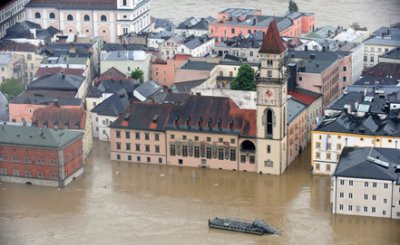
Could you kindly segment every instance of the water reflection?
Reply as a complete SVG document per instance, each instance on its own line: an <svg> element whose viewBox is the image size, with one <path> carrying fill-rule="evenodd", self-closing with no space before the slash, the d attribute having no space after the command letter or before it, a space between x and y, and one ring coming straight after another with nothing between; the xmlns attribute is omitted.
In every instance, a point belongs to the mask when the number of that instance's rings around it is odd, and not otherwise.
<svg viewBox="0 0 400 245"><path fill-rule="evenodd" d="M329 177L311 176L308 167L309 155L308 151L298 158L282 176L259 175L251 173L130 163L109 161L108 143L95 142L95 146L87 164L87 171L83 178L79 178L67 188L60 191L56 189L1 183L0 192L0 244L24 244L31 243L33 234L36 244L111 244L185 244L189 241L193 244L309 244L316 241L320 244L342 244L357 243L396 244L400 239L400 222L393 220L331 215L329 204ZM282 235L264 236L255 236L212 230L207 228L207 219L215 216L234 217L245 219L261 218L269 222L282 231ZM76 232L84 235L76 237Z"/></svg>

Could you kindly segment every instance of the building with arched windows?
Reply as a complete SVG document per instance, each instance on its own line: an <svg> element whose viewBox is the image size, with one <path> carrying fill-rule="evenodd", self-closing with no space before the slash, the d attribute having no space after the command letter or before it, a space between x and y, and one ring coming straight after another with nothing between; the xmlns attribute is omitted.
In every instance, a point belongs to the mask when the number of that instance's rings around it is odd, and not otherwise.
<svg viewBox="0 0 400 245"><path fill-rule="evenodd" d="M150 17L150 4L151 0L95 0L77 1L59 0L55 1L51 0L32 0L26 5L25 14L26 20L39 24L45 28L52 26L63 31L66 34L76 34L79 36L100 36L107 42L116 42L118 37L126 33L134 32L137 33L143 30L151 24Z"/></svg>

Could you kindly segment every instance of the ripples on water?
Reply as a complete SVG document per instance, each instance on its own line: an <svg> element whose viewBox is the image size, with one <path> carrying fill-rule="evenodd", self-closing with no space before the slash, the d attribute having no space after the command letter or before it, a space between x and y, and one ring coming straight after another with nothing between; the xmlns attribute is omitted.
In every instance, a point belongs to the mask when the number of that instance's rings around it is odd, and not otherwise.
<svg viewBox="0 0 400 245"><path fill-rule="evenodd" d="M298 158L282 176L259 175L252 173L163 166L142 164L110 162L107 143L96 141L94 149L87 164L87 170L84 176L62 190L51 188L2 183L0 190L0 244L170 244L311 244L315 243L320 244L395 244L400 241L400 222L395 220L331 215L329 200L329 177L311 176L308 172L309 151ZM255 236L207 229L207 220L215 216L234 217L249 219L259 218L266 220L282 231L282 235L264 236Z"/></svg>
<svg viewBox="0 0 400 245"><path fill-rule="evenodd" d="M329 25L346 27L354 22L358 22L363 26L367 26L370 32L382 26L387 26L391 23L400 22L400 0L295 0L298 6L300 11L313 12L316 14L317 22L317 26L331 24ZM152 0L152 15L156 17L169 18L177 23L190 16L216 16L217 12L229 7L256 8L261 9L264 14L269 15L281 15L287 10L288 4L288 0L251 0L247 1L237 0Z"/></svg>

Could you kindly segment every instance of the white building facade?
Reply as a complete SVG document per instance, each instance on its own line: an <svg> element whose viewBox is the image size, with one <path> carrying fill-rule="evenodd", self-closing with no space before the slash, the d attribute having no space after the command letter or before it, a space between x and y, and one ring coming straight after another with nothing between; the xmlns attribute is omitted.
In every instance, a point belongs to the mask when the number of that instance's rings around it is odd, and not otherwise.
<svg viewBox="0 0 400 245"><path fill-rule="evenodd" d="M44 28L51 26L61 30L66 34L76 34L79 36L99 36L108 42L117 42L117 37L130 32L138 33L143 30L151 24L150 15L150 4L151 0L104 0L100 1L90 0L71 3L66 0L53 1L49 0L42 1L36 0L33 0L27 5L25 10L26 20L39 24Z"/></svg>

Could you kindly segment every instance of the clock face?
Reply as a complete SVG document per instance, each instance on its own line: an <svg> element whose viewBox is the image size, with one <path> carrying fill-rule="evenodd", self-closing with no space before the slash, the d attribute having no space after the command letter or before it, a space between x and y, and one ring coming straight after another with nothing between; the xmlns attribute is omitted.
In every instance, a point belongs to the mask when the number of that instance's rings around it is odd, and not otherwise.
<svg viewBox="0 0 400 245"><path fill-rule="evenodd" d="M261 102L262 104L273 105L275 102L275 90L271 89L272 88L268 88L263 90L261 96L262 100Z"/></svg>

